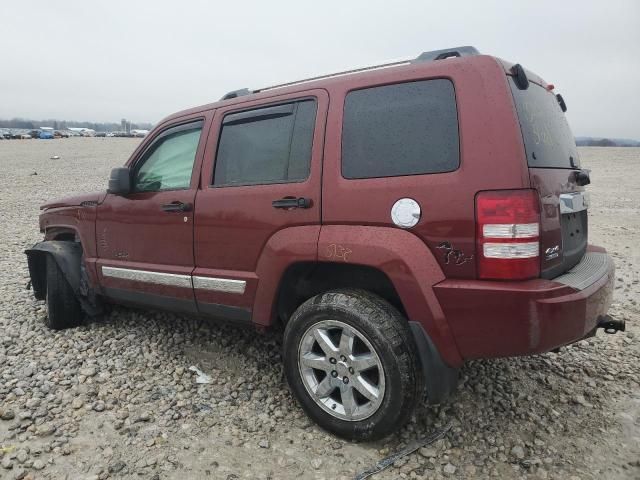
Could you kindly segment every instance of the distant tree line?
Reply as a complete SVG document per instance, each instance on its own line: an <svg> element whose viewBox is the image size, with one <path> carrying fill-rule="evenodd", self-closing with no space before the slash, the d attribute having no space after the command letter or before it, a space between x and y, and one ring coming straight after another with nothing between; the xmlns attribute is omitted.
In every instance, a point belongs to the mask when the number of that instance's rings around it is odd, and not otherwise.
<svg viewBox="0 0 640 480"><path fill-rule="evenodd" d="M617 146L617 143L612 140L604 138L605 139L589 139L579 140L575 143L579 146L591 146L608 147Z"/></svg>
<svg viewBox="0 0 640 480"><path fill-rule="evenodd" d="M56 130L63 130L69 128L89 128L99 132L121 131L121 123L111 122L105 122L101 123L97 122L58 120L53 119L41 120L31 120L19 118L14 118L9 120L4 120L0 119L0 128L17 129L37 129L41 127L50 127ZM135 123L131 122L131 129L151 129L153 125L150 123Z"/></svg>
<svg viewBox="0 0 640 480"><path fill-rule="evenodd" d="M640 142L638 141L626 139L595 138L592 137L581 137L576 139L576 145L579 146L611 147L636 147L640 146Z"/></svg>

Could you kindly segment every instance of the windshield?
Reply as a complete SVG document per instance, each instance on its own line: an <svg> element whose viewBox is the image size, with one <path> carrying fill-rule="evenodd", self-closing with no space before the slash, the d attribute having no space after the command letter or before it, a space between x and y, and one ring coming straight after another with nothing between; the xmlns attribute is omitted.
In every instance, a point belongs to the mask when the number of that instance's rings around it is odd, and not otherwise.
<svg viewBox="0 0 640 480"><path fill-rule="evenodd" d="M529 167L554 168L579 168L579 158L574 138L569 126L557 100L555 94L532 82L526 90L520 90L516 85L513 78L509 76L509 82L515 103L524 142Z"/></svg>

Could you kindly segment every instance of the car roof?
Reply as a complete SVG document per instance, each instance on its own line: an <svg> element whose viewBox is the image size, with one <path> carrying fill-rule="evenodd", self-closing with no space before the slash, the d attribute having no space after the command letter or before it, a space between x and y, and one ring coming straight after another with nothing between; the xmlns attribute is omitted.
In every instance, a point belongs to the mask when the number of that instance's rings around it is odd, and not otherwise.
<svg viewBox="0 0 640 480"><path fill-rule="evenodd" d="M450 59L456 63L469 61L472 57L483 56L473 46L465 46L425 52L413 59L402 60L319 76L253 90L244 88L230 92L217 101L177 112L163 119L159 124L185 116L203 112L223 106L246 103L247 101L306 91L319 88L325 88L336 83L343 82L347 79L351 81L356 78L361 81L369 77L373 78L378 75L381 70L394 70L408 68L429 68L430 64L438 60Z"/></svg>
<svg viewBox="0 0 640 480"><path fill-rule="evenodd" d="M433 68L441 69L441 60L448 60L446 64L451 66L464 64L485 62L489 59L501 65L506 74L511 74L511 68L514 64L496 57L482 54L472 46L465 46L425 52L413 59L402 60L339 72L252 90L245 88L231 91L217 101L177 112L163 119L158 125L187 116L208 111L219 107L240 104L250 101L271 98L275 96L298 93L321 88L328 88L337 84L356 81L360 83L366 83L369 78L373 85L381 74L400 74L417 70L426 73ZM546 82L532 72L526 70L528 78L541 85L546 86Z"/></svg>

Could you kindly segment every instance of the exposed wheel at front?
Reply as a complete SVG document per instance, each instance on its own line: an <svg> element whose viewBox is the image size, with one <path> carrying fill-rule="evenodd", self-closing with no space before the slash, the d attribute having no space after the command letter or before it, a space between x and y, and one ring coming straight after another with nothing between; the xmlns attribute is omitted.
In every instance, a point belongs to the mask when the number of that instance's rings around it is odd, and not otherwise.
<svg viewBox="0 0 640 480"><path fill-rule="evenodd" d="M322 294L312 298L298 308L286 326L284 344L285 373L293 392L307 413L322 427L338 435L349 439L366 440L381 438L403 425L410 417L422 391L422 384L416 361L415 349L404 318L396 309L379 297L362 290L340 290Z"/></svg>
<svg viewBox="0 0 640 480"><path fill-rule="evenodd" d="M79 302L75 294L55 260L51 255L47 255L46 266L46 296L45 303L47 310L47 316L44 323L50 328L58 330L75 327L81 323L83 315Z"/></svg>

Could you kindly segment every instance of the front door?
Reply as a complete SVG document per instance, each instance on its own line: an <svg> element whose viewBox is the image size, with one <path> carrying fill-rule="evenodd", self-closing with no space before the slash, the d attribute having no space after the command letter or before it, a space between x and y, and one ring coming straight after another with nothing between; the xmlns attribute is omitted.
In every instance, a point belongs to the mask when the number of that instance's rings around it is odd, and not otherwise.
<svg viewBox="0 0 640 480"><path fill-rule="evenodd" d="M194 266L193 247L193 210L204 141L201 134L205 123L204 119L198 118L171 124L159 131L130 163L132 193L124 196L109 194L98 208L96 225L99 278L105 295L119 301L179 311L196 312L191 277Z"/></svg>
<svg viewBox="0 0 640 480"><path fill-rule="evenodd" d="M260 258L266 253L272 257L295 254L297 259L315 258L317 251L317 235L301 249L288 253L278 249L283 244L276 238L290 238L301 230L294 227L320 226L321 212L321 174L324 124L328 105L328 96L325 90L312 90L304 94L280 96L275 99L252 101L217 109L213 120L209 142L203 163L201 186L196 199L195 222L195 263L193 281L199 312L215 316L260 323L266 320L254 318L252 309L260 281L258 267Z"/></svg>

